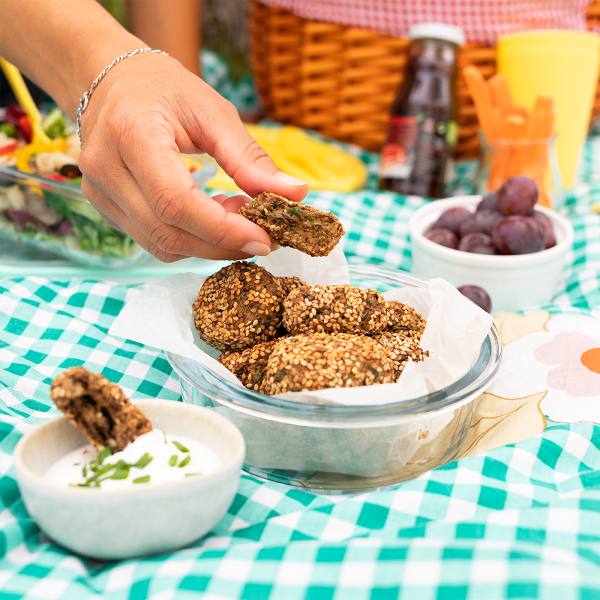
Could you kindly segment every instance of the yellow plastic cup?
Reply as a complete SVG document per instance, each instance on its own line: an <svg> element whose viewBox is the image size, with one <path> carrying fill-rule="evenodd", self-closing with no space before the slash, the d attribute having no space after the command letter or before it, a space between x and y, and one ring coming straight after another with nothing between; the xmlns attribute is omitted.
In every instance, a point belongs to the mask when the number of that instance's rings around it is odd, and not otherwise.
<svg viewBox="0 0 600 600"><path fill-rule="evenodd" d="M556 152L559 169L565 189L573 185L580 153L587 134L595 94L598 84L598 73L600 62L600 35L588 32L558 30L522 32L501 37L498 41L497 52L498 71L506 75L515 104L524 104L531 110L538 94L552 95L556 103L555 131L557 135Z"/></svg>

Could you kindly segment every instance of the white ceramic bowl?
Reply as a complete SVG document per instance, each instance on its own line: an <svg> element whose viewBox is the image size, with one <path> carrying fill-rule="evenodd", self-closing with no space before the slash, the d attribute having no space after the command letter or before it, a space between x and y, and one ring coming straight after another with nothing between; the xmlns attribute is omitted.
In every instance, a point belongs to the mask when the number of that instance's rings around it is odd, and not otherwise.
<svg viewBox="0 0 600 600"><path fill-rule="evenodd" d="M413 265L412 273L428 278L441 277L457 287L468 284L480 286L487 291L492 300L493 312L523 309L532 306L550 302L556 292L565 257L573 242L573 228L569 221L554 211L536 205L536 209L548 216L553 225L557 243L554 247L537 253L509 256L490 256L459 251L442 246L427 239L424 235L446 209L460 206L474 211L482 196L462 196L432 202L415 211L409 222Z"/></svg>
<svg viewBox="0 0 600 600"><path fill-rule="evenodd" d="M136 486L123 490L108 490L72 487L57 487L41 478L47 469L66 454L87 444L86 438L62 415L29 431L17 444L14 457L17 480L27 511L47 535L58 543L79 554L102 560L126 559L164 552L185 546L205 535L223 516L233 500L239 484L240 471L245 455L245 444L240 431L225 418L208 409L173 401L159 400L139 400L134 403L147 415L153 426L170 434L185 436L202 442L215 451L224 463L221 469L205 477L191 477L179 482L144 486Z"/></svg>

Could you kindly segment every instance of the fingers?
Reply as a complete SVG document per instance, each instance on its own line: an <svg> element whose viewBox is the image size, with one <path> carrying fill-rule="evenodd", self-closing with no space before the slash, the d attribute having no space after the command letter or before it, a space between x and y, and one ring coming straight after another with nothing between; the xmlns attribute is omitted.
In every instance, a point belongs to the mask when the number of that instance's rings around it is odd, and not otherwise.
<svg viewBox="0 0 600 600"><path fill-rule="evenodd" d="M224 194L216 195L212 199L220 203L226 211L237 213L244 204L251 202L250 198L244 195L240 195L229 197ZM272 252L277 250L282 247L277 243L271 242L270 251Z"/></svg>
<svg viewBox="0 0 600 600"><path fill-rule="evenodd" d="M266 255L270 252L270 238L264 230L235 212L230 212L223 206L195 187L192 177L182 161L173 140L164 135L161 139L154 135L142 135L136 136L136 144L122 144L121 153L124 165L135 179L135 185L128 188L127 204L131 212L130 216L154 242L158 225L144 209L144 202L150 207L158 221L186 232L213 246L232 251L251 254ZM177 252L193 252L198 257L198 245L193 250L188 238L177 241ZM117 188L108 191L112 198L123 188L120 181ZM132 213L137 209L137 217ZM227 206L232 208L232 201ZM170 233L162 230L161 234Z"/></svg>
<svg viewBox="0 0 600 600"><path fill-rule="evenodd" d="M217 195L212 197L212 199L222 205L223 203L228 197L226 194L219 194Z"/></svg>
<svg viewBox="0 0 600 600"><path fill-rule="evenodd" d="M94 206L106 222L112 225L118 223L118 227L128 235L145 250L163 262L170 263L188 257L168 253L161 250L154 244L135 227L120 208L105 194L96 187L84 175L81 185L82 191L85 196Z"/></svg>
<svg viewBox="0 0 600 600"><path fill-rule="evenodd" d="M265 191L281 195L295 201L301 201L308 193L309 187L307 183L281 171L262 148L250 135L243 125L235 108L221 98L218 104L221 110L212 112L211 118L202 118L197 126L197 139L190 133L193 142L213 156L218 163L243 191L253 197ZM206 97L216 103L214 97Z"/></svg>
<svg viewBox="0 0 600 600"><path fill-rule="evenodd" d="M250 202L251 202L251 198L243 195L238 195L230 197L224 195L223 200L220 201L221 206L228 212L237 213L242 206Z"/></svg>
<svg viewBox="0 0 600 600"><path fill-rule="evenodd" d="M215 260L236 260L248 258L251 254L230 251L213 247L209 244L200 240L194 248L194 254L185 254L167 251L151 239L142 233L140 229L119 206L104 192L100 186L96 185L85 176L82 181L82 190L85 196L97 209L105 220L116 224L143 248L162 262L170 263L193 255ZM186 236L186 231L180 233Z"/></svg>

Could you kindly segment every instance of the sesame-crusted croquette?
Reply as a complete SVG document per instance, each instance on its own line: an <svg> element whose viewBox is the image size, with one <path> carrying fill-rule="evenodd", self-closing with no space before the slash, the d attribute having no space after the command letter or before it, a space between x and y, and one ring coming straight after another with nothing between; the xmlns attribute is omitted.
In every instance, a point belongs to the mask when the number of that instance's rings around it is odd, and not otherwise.
<svg viewBox="0 0 600 600"><path fill-rule="evenodd" d="M90 372L84 368L79 366L70 368L56 376L51 385L50 396L59 410L68 416L69 421L81 431L100 453L107 446L114 452L121 451L138 437L152 430L152 425L142 411L131 403L117 384L109 381L99 373Z"/></svg>
<svg viewBox="0 0 600 600"><path fill-rule="evenodd" d="M263 374L272 351L276 343L276 339L271 341L261 343L240 352L236 351L232 351L226 352L220 355L217 360L237 377L242 383L246 387L253 390L258 391L263 378Z"/></svg>
<svg viewBox="0 0 600 600"><path fill-rule="evenodd" d="M210 345L220 350L241 350L275 338L282 319L282 302L284 295L282 287L275 277L263 268L253 263L234 262L207 278L199 292L193 307L195 326L201 339Z"/></svg>
<svg viewBox="0 0 600 600"><path fill-rule="evenodd" d="M239 209L240 214L266 230L272 241L283 246L294 248L311 256L327 256L337 244L344 233L343 226L333 213L315 208L302 203L293 202L281 196L270 193L261 193L250 203L244 205Z"/></svg>
<svg viewBox="0 0 600 600"><path fill-rule="evenodd" d="M299 287L292 291L284 301L283 325L293 335L324 332L329 333L374 334L385 329L387 322L387 318L384 299L378 291L370 289L362 289L349 285L331 285L323 286Z"/></svg>
<svg viewBox="0 0 600 600"><path fill-rule="evenodd" d="M421 315L408 305L395 301L388 301L385 303L387 314L387 330L392 331L404 331L410 336L420 338L424 332L427 322Z"/></svg>
<svg viewBox="0 0 600 600"><path fill-rule="evenodd" d="M411 361L420 362L430 354L426 351L423 351L419 346L420 333L418 338L409 336L406 331L385 331L371 337L385 348L387 355L394 363L394 382L399 378L406 364Z"/></svg>
<svg viewBox="0 0 600 600"><path fill-rule="evenodd" d="M384 347L371 338L359 335L319 333L315 334L294 336L277 341L268 361L260 391L269 395L291 392L312 391L329 388L352 387L390 383L394 381L394 365Z"/></svg>

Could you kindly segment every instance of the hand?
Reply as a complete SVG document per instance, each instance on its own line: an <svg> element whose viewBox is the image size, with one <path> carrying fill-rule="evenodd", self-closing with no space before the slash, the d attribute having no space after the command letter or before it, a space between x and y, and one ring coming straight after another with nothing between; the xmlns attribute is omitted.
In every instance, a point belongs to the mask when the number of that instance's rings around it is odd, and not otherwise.
<svg viewBox="0 0 600 600"><path fill-rule="evenodd" d="M185 69L174 59L150 53L131 57L114 67L97 87L82 118L83 149L78 163L83 174L82 191L106 221L119 227L149 252L162 261L169 262L192 256L218 260L231 260L269 254L271 247L269 236L263 229L236 213L249 198L242 196L212 198L194 187L194 181L178 154L206 152L211 155L242 190L252 197L263 191L279 194L295 201L303 200L308 190L308 184L280 171L264 151L246 131L235 108L200 79Z"/></svg>

